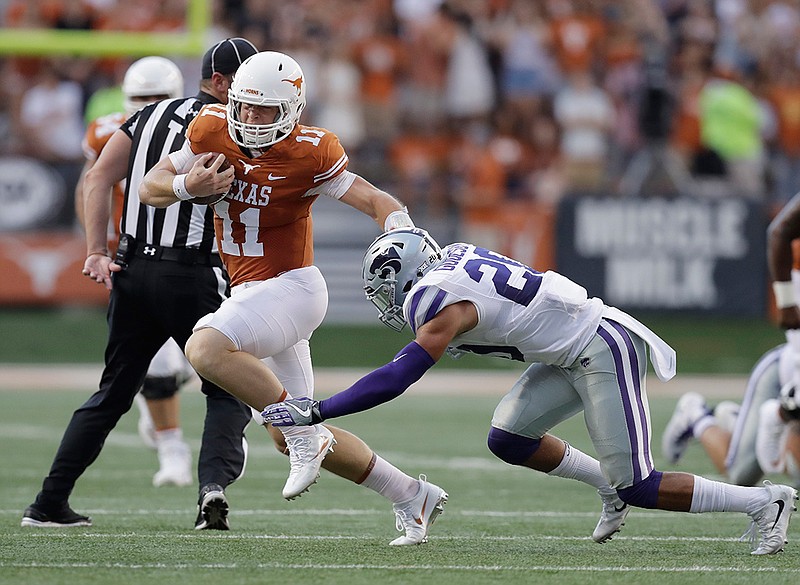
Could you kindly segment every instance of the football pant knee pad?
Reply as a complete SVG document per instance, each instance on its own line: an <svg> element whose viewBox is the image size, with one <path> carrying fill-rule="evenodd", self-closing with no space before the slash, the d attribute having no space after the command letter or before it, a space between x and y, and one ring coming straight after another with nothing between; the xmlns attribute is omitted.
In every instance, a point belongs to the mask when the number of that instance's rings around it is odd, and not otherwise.
<svg viewBox="0 0 800 585"><path fill-rule="evenodd" d="M178 377L174 376L146 376L142 386L141 393L146 399L159 400L170 398L176 394L179 390Z"/></svg>
<svg viewBox="0 0 800 585"><path fill-rule="evenodd" d="M646 479L627 488L617 489L617 493L621 500L630 505L643 508L653 509L657 509L659 488L662 478L662 473L654 470Z"/></svg>
<svg viewBox="0 0 800 585"><path fill-rule="evenodd" d="M492 427L488 435L487 444L490 451L501 460L513 465L523 465L536 451L539 447L541 440L525 437L511 433Z"/></svg>

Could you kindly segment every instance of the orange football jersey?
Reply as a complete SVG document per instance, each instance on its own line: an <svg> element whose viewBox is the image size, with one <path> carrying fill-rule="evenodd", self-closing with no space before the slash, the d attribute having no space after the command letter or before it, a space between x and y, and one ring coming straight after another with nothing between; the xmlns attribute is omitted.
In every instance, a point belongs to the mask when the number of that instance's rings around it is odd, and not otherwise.
<svg viewBox="0 0 800 585"><path fill-rule="evenodd" d="M126 121L125 113L112 113L98 118L91 122L87 128L84 138L83 145L84 154L87 160L94 161L99 157L100 153L116 130ZM111 249L115 248L118 240L124 197L124 181L114 186L112 201L112 219L113 225L109 226L109 242Z"/></svg>
<svg viewBox="0 0 800 585"><path fill-rule="evenodd" d="M311 265L313 261L313 243L311 205L320 193L320 184L339 175L347 168L348 158L336 135L324 129L297 125L291 134L255 158L245 155L228 134L225 105L206 105L188 127L186 136L194 153L215 152L224 154L236 171L232 189L225 198L214 206L216 235L220 254L234 286L243 282L265 280L286 271Z"/></svg>

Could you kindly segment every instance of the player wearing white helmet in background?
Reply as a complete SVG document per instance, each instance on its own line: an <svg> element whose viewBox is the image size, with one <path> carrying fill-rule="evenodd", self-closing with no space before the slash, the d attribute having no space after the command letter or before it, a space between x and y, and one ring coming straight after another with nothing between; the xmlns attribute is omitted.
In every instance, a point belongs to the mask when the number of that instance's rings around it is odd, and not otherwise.
<svg viewBox="0 0 800 585"><path fill-rule="evenodd" d="M251 42L242 38L228 38L212 45L203 56L201 77L196 95L156 101L138 110L113 134L83 181L87 256L81 273L109 291L108 328L104 365L97 390L73 412L41 488L32 503L23 512L21 526L44 528L90 526L93 519L72 509L69 500L81 475L94 463L120 418L130 410L155 354L171 337L183 349L197 319L216 309L229 293L229 281L218 254L214 238L213 211L206 206L187 202L168 211L145 205L137 195L143 175L165 155L182 148L187 127L205 104L224 103L235 71L245 59L258 51ZM247 443L244 430L251 420L250 408L202 376L199 388L205 398L206 409L197 461L197 505L196 530L230 530L229 506L223 490L241 477L246 469ZM119 243L114 256L109 251L107 236L113 187L123 180L125 184Z"/></svg>

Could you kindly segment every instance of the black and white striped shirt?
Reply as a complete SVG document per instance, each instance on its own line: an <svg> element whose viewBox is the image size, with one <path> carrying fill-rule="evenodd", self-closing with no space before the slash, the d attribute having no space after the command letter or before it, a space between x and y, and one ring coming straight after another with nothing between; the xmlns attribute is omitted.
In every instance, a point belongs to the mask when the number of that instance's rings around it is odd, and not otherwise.
<svg viewBox="0 0 800 585"><path fill-rule="evenodd" d="M204 104L217 102L212 96L202 92L194 97L165 100L147 106L132 116L121 128L132 139L120 232L132 235L139 242L177 248L196 248L209 253L217 253L213 222L214 213L210 207L185 201L162 208L157 208L141 203L138 194L144 175L164 157L182 147L185 141L185 130Z"/></svg>

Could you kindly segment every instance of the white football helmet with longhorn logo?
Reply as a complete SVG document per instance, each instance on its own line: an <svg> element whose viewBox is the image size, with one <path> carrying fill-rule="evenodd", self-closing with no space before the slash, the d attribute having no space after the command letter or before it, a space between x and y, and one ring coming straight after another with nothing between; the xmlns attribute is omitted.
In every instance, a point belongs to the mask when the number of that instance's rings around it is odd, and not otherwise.
<svg viewBox="0 0 800 585"><path fill-rule="evenodd" d="M262 149L277 143L290 134L298 122L306 103L305 79L298 63L288 55L278 52L267 51L255 54L244 61L236 72L228 93L227 118L229 135L236 144L246 148ZM274 121L268 124L252 124L243 122L241 114L242 104L277 107L279 111Z"/></svg>

